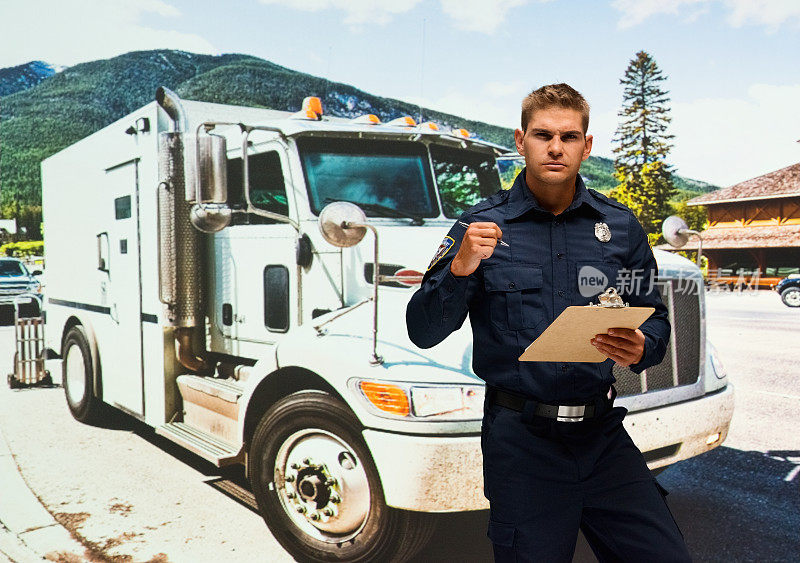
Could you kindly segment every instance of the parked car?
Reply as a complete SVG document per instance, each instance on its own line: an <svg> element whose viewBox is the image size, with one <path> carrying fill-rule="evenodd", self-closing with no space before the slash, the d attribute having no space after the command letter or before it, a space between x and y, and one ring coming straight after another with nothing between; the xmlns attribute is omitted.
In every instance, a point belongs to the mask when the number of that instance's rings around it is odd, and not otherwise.
<svg viewBox="0 0 800 563"><path fill-rule="evenodd" d="M43 273L39 270L29 271L20 259L12 257L0 257L0 308L13 314L15 298L19 295L27 293L41 295L41 282L35 277ZM39 315L39 303L33 298L19 298L21 316L34 316Z"/></svg>
<svg viewBox="0 0 800 563"><path fill-rule="evenodd" d="M800 307L800 274L793 274L781 280L777 285L775 289L779 293L784 304L790 307Z"/></svg>

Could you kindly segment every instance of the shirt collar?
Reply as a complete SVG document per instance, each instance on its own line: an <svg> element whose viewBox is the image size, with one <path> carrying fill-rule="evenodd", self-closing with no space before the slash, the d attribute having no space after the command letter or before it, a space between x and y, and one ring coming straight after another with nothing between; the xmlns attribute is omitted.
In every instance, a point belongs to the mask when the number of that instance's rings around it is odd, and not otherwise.
<svg viewBox="0 0 800 563"><path fill-rule="evenodd" d="M553 214L542 208L529 188L525 179L525 168L523 168L514 181L509 194L507 219L514 219L530 211L543 214ZM599 201L589 193L579 173L576 178L575 193L571 203L564 213L571 212L579 208L590 208L603 217L605 213Z"/></svg>

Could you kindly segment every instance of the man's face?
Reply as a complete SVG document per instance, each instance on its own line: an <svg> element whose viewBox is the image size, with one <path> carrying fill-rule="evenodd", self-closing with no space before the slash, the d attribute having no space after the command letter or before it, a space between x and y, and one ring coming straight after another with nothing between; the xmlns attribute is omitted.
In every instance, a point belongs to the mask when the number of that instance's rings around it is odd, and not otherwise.
<svg viewBox="0 0 800 563"><path fill-rule="evenodd" d="M558 107L549 107L534 112L524 133L519 129L515 130L515 141L519 153L524 156L528 175L543 184L561 184L576 176L582 161L587 159L591 151L592 135L584 135L580 111Z"/></svg>

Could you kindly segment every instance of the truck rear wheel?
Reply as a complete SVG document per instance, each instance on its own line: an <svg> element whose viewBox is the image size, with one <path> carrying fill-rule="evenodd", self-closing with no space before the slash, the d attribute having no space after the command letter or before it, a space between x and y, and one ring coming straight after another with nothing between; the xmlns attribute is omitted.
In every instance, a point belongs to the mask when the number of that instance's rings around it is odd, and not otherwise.
<svg viewBox="0 0 800 563"><path fill-rule="evenodd" d="M359 423L347 406L326 392L302 391L285 397L267 411L255 431L248 457L248 472L260 511L273 534L285 549L299 561L383 562L407 560L426 544L434 531L433 515L399 510L386 506L379 476L368 449L361 436Z"/></svg>
<svg viewBox="0 0 800 563"><path fill-rule="evenodd" d="M102 403L93 394L93 365L88 340L83 329L79 324L69 329L64 340L63 351L63 384L69 409L74 418L81 422L90 424L99 420Z"/></svg>

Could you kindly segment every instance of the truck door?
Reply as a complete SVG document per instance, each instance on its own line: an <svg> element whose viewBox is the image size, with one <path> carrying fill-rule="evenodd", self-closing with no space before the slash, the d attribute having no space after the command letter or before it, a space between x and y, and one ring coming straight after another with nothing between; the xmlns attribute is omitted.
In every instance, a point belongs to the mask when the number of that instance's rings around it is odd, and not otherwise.
<svg viewBox="0 0 800 563"><path fill-rule="evenodd" d="M105 170L106 174L103 196L106 200L103 210L110 215L108 234L109 254L107 292L112 322L108 325L110 333L101 335L105 343L100 352L102 357L103 395L105 400L137 415L144 415L142 357L140 247L138 184L138 159Z"/></svg>
<svg viewBox="0 0 800 563"><path fill-rule="evenodd" d="M252 357L265 355L264 345L275 347L281 336L296 324L297 299L296 230L289 224L251 214L235 213L231 224L215 242L217 272L215 282L217 289L216 324L227 341L224 346L233 354ZM295 213L294 202L290 202L287 187L288 162L285 149L281 143L257 144L258 153L249 156L250 193L252 204L258 208L290 216ZM245 206L242 184L241 158L230 160L228 170L229 201L233 208Z"/></svg>

